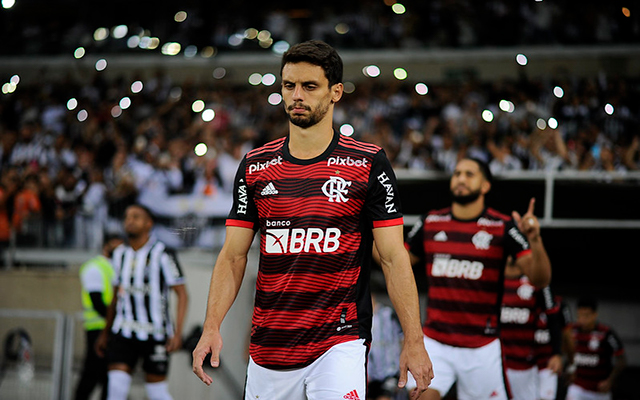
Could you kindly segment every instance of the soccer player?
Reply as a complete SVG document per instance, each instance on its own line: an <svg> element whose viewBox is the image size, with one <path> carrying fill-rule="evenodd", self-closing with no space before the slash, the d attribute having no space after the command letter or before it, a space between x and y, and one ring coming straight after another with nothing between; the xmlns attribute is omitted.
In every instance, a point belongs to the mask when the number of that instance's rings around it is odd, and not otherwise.
<svg viewBox="0 0 640 400"><path fill-rule="evenodd" d="M550 283L551 266L540 235L540 226L534 214L534 198L530 202L527 212L522 216L514 211L510 217L485 206L485 196L491 188L492 176L487 164L477 159L465 158L458 161L450 181L452 204L449 208L431 212L421 218L407 235L406 245L413 263L424 262L428 283L427 314L423 329L425 342L433 362L435 377L431 385L421 399L441 399L456 382L459 399L508 399L508 390L505 382L499 331L499 322L506 258L510 255L534 287L545 287Z"/></svg>
<svg viewBox="0 0 640 400"><path fill-rule="evenodd" d="M234 203L226 224L226 237L212 274L203 334L193 354L193 372L208 386L213 380L203 370L203 359L211 353L211 365L217 368L222 344L220 325L238 293L246 266L247 254L256 231L260 231L260 256L251 333L250 353L244 399L294 400L365 399L367 346L371 339L372 307L369 280L373 238L377 243L389 296L397 312L405 338L400 360L399 387L406 384L408 369L418 381L413 399L426 389L432 377L432 367L422 339L417 291L407 252L403 246L403 223L394 171L381 147L340 135L333 127L333 109L343 94L342 61L336 50L322 41L309 41L292 46L283 56L281 66L282 94L289 121L289 134L247 153L241 162L235 180Z"/></svg>
<svg viewBox="0 0 640 400"><path fill-rule="evenodd" d="M611 390L618 376L626 366L626 358L621 340L612 328L598 321L597 301L592 298L584 297L578 300L577 309L577 320L566 327L564 332L568 339L570 359L574 362L571 367L573 371L572 382L568 389L566 400L610 400L612 396Z"/></svg>
<svg viewBox="0 0 640 400"><path fill-rule="evenodd" d="M548 371L543 375L545 379L550 371L557 379L557 374L562 370L561 345L562 340L560 315L549 286L541 289L537 289L531 285L528 279L509 257L505 271L505 290L502 303L501 315L500 338L504 355L506 370L513 400L555 400L557 381L544 385L553 387L552 393L546 386L543 396L538 368L539 362L538 358L540 346L539 342L548 342L551 352L545 365L540 367ZM541 319L545 320L545 330L539 330L539 324Z"/></svg>
<svg viewBox="0 0 640 400"><path fill-rule="evenodd" d="M136 204L125 209L124 228L128 241L114 250L112 261L115 273L114 291L117 295L109 309L106 326L95 345L100 356L106 351L108 366L108 400L126 400L128 395L135 366L142 358L142 367L145 372L145 390L149 400L172 400L166 381L169 363L169 353L180 349L182 345L182 330L187 310L188 300L184 276L174 252L168 248L151 233L154 221L151 212L144 206ZM177 308L175 326L170 318L170 288L177 294Z"/></svg>
<svg viewBox="0 0 640 400"><path fill-rule="evenodd" d="M113 285L114 271L110 260L114 249L122 243L123 239L118 236L105 236L101 254L96 256L82 264L79 271L81 286L81 297L83 308L84 326L86 333L86 351L80 379L76 389L75 400L87 400L98 383L101 387L101 399L105 400L107 392L107 360L103 357L99 357L95 349L96 342L102 330L106 325L107 310L114 296Z"/></svg>

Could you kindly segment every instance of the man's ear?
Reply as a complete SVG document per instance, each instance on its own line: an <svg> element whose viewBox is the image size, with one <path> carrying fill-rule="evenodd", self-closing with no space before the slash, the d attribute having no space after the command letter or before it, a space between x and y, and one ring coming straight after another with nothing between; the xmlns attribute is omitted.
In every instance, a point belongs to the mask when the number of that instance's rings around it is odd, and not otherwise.
<svg viewBox="0 0 640 400"><path fill-rule="evenodd" d="M489 192L491 188L491 184L489 181L485 180L482 182L481 189L482 193L485 195Z"/></svg>
<svg viewBox="0 0 640 400"><path fill-rule="evenodd" d="M332 95L331 102L333 103L337 103L341 98L343 94L344 88L343 84L341 83L336 83L338 84L334 84L331 88Z"/></svg>

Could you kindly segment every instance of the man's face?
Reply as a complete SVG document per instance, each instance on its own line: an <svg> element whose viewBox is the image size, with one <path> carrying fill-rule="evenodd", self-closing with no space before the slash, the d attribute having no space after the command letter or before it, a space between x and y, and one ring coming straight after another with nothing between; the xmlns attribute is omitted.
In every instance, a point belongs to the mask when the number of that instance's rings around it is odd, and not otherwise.
<svg viewBox="0 0 640 400"><path fill-rule="evenodd" d="M342 94L342 83L334 84L330 89L323 69L319 66L304 62L285 64L282 71L282 94L286 111L290 120L293 124L302 128L308 128L320 122L327 114L332 104L338 101Z"/></svg>
<svg viewBox="0 0 640 400"><path fill-rule="evenodd" d="M588 330L593 329L595 326L597 318L597 311L596 311L589 307L579 307L576 312L577 316L577 320L576 321L579 326L583 329Z"/></svg>
<svg viewBox="0 0 640 400"><path fill-rule="evenodd" d="M143 234L150 232L153 223L149 216L142 208L135 206L129 206L125 212L124 225L124 230L128 237L133 238L141 236Z"/></svg>
<svg viewBox="0 0 640 400"><path fill-rule="evenodd" d="M465 160L458 162L450 181L450 189L454 202L464 205L474 201L482 194L486 194L490 187L489 182L486 181L477 163L471 160Z"/></svg>

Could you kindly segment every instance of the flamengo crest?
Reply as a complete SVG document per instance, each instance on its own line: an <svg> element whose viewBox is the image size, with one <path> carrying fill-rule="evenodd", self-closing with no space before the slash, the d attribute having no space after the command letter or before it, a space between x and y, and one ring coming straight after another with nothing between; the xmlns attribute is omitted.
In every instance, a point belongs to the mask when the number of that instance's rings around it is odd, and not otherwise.
<svg viewBox="0 0 640 400"><path fill-rule="evenodd" d="M326 181L322 187L322 190L325 196L327 196L330 202L346 202L349 200L346 196L348 192L347 188L351 185L352 181L347 181L340 177L333 176L328 180Z"/></svg>

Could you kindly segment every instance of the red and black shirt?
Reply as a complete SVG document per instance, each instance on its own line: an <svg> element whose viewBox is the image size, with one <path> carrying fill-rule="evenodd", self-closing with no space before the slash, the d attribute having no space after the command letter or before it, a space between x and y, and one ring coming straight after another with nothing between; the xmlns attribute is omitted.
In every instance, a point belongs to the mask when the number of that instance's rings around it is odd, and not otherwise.
<svg viewBox="0 0 640 400"><path fill-rule="evenodd" d="M288 152L288 138L281 138L249 152L241 162L235 180L234 203L226 225L250 228L260 232L260 258L251 335L250 353L253 360L261 366L275 369L298 368L308 365L336 344L361 338L370 341L372 316L369 280L372 246L372 228L399 225L403 223L395 175L385 153L380 147L335 134L330 146L318 157L307 160L296 159Z"/></svg>
<svg viewBox="0 0 640 400"><path fill-rule="evenodd" d="M575 348L575 352L573 361L576 366L575 377L573 382L577 385L587 390L594 391L598 391L598 383L608 378L613 369L613 358L622 355L624 352L623 344L618 336L609 326L598 323L593 330L587 331L583 330L580 326L575 323L570 323L567 327L573 339Z"/></svg>
<svg viewBox="0 0 640 400"><path fill-rule="evenodd" d="M521 370L529 369L537 365L537 361L539 342L543 341L551 345L551 338L546 336L553 334L553 354L559 354L560 332L559 324L552 323L552 329L548 329L548 322L545 330L540 330L539 323L542 313L546 322L550 315L553 323L555 321L553 311L556 307L550 288L536 289L530 282L526 275L513 278L505 278L505 290L502 303L500 335L503 352L506 361L505 366L510 369Z"/></svg>
<svg viewBox="0 0 640 400"><path fill-rule="evenodd" d="M503 291L505 262L509 254L515 259L531 251L526 238L518 229L511 218L492 209L485 209L478 218L471 220L458 220L452 215L450 207L427 214L413 227L407 238L406 245L409 251L425 261L428 285L427 316L423 330L428 337L452 346L474 348L483 346L498 338L499 317Z"/></svg>

